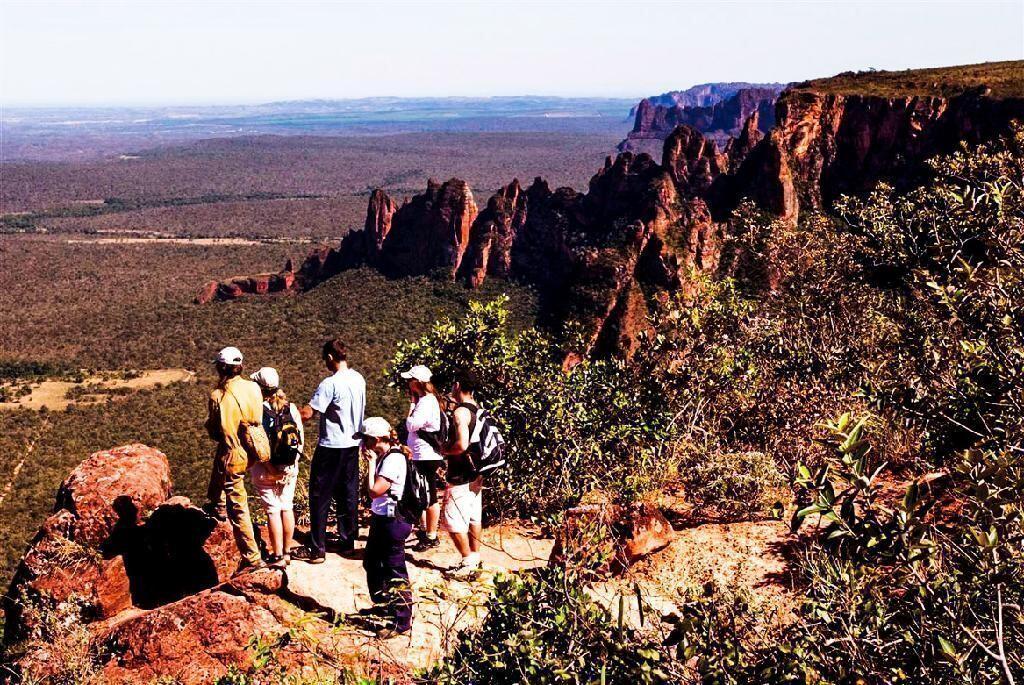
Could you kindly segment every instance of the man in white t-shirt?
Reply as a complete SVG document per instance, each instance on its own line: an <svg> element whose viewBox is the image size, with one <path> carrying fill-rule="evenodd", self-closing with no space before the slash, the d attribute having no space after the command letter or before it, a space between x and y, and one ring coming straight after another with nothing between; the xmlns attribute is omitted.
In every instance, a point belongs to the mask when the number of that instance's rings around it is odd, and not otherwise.
<svg viewBox="0 0 1024 685"><path fill-rule="evenodd" d="M358 533L358 504L359 440L355 435L362 423L365 409L365 381L361 374L348 366L346 347L342 341L335 339L325 343L322 354L324 363L331 374L321 382L309 403L300 412L303 420L309 420L315 413L319 415L319 440L311 462L309 486L310 530L308 545L293 552L290 558L315 563L324 562L326 547L326 527L332 499L336 506L338 526L338 553L345 554L352 552Z"/></svg>

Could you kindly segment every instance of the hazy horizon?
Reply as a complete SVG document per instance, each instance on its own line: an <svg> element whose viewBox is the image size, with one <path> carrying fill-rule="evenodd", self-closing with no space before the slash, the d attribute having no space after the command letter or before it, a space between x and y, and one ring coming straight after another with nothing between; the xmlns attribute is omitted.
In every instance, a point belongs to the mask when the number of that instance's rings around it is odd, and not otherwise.
<svg viewBox="0 0 1024 685"><path fill-rule="evenodd" d="M871 68L895 70L1024 58L1024 4L1016 0L979 2L637 2L626 5L605 3L360 3L301 2L286 6L232 3L28 2L5 0L0 6L0 102L6 107L147 107L247 105L286 101L357 99L380 97L506 97L635 98L712 81L788 82Z"/></svg>

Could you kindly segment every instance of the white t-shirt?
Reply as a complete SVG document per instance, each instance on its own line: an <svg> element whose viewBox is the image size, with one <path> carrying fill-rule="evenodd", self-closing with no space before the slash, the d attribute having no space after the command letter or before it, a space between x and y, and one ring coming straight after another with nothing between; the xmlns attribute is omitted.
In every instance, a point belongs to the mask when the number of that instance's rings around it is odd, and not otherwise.
<svg viewBox="0 0 1024 685"><path fill-rule="evenodd" d="M350 368L346 368L323 380L320 384L309 402L310 407L320 414L320 425L318 445L330 448L347 448L359 446L360 440L354 436L363 423L365 407L365 381L361 374Z"/></svg>
<svg viewBox="0 0 1024 685"><path fill-rule="evenodd" d="M371 505L371 511L375 514L383 516L394 516L397 504L401 497L404 490L407 471L407 464L405 455L398 451L391 451L383 457L377 457L384 460L377 464L376 475L387 479L392 485L383 495L373 498Z"/></svg>
<svg viewBox="0 0 1024 685"><path fill-rule="evenodd" d="M430 432L439 430L441 420L439 403L435 395L428 393L418 400L406 422L406 426L408 433L406 443L412 453L412 460L417 461L442 460L442 456L436 451L434 447L421 438L416 432L422 430Z"/></svg>

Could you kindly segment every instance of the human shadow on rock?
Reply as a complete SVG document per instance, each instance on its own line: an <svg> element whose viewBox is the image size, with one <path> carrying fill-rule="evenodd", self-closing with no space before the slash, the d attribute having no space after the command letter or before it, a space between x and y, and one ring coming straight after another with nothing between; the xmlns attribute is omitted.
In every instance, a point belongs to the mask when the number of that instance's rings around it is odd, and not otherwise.
<svg viewBox="0 0 1024 685"><path fill-rule="evenodd" d="M197 508L173 504L160 505L144 523L140 523L137 507L130 497L122 496L114 500L113 507L119 518L101 551L106 558L122 555L129 582L133 604L140 608L149 609L172 602L216 585L219 581L215 564L204 548L205 542L215 528L216 522Z"/></svg>

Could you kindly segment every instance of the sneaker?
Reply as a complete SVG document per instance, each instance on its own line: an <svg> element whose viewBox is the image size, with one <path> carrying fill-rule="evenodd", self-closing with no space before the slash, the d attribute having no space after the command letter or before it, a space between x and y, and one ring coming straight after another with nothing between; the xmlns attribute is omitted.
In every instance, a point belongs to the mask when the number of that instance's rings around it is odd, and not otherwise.
<svg viewBox="0 0 1024 685"><path fill-rule="evenodd" d="M415 552L424 552L436 548L440 546L440 538L436 536L432 538L424 536L419 539L419 541L411 548Z"/></svg>
<svg viewBox="0 0 1024 685"><path fill-rule="evenodd" d="M311 564L319 564L325 562L325 556L321 554L318 554L310 548L305 546L303 547L295 548L290 553L290 558L297 560L304 561Z"/></svg>
<svg viewBox="0 0 1024 685"><path fill-rule="evenodd" d="M475 577L480 571L480 561L468 561L464 559L458 566L451 569L445 574L449 577L456 580L467 580Z"/></svg>
<svg viewBox="0 0 1024 685"><path fill-rule="evenodd" d="M267 568L267 564L262 559L256 562L243 559L238 565L232 575L233 577L257 570Z"/></svg>
<svg viewBox="0 0 1024 685"><path fill-rule="evenodd" d="M381 629L377 633L378 639L387 640L404 635L406 635L411 631L411 627L404 630L400 630L390 627Z"/></svg>

